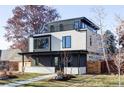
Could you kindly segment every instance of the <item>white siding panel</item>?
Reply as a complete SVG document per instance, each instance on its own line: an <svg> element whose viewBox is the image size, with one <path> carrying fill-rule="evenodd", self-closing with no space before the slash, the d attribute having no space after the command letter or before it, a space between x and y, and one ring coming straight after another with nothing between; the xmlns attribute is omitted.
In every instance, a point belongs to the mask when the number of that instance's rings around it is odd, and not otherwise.
<svg viewBox="0 0 124 93"><path fill-rule="evenodd" d="M25 67L25 72L34 73L40 73L44 74L55 73L55 67Z"/></svg>
<svg viewBox="0 0 124 93"><path fill-rule="evenodd" d="M79 67L79 74L86 74L86 67Z"/></svg>
<svg viewBox="0 0 124 93"><path fill-rule="evenodd" d="M29 52L33 52L33 38L31 36L29 39Z"/></svg>
<svg viewBox="0 0 124 93"><path fill-rule="evenodd" d="M64 73L69 74L86 74L86 67L65 67L64 69Z"/></svg>

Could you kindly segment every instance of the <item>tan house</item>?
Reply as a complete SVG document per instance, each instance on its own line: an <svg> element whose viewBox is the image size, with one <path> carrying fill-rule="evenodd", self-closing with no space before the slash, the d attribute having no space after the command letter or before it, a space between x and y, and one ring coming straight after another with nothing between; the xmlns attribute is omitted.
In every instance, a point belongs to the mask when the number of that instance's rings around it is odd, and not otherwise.
<svg viewBox="0 0 124 93"><path fill-rule="evenodd" d="M22 56L17 53L20 53L22 51L18 49L9 49L7 50L1 50L0 57L0 70L6 69L9 70L17 71L21 72L22 70ZM31 63L29 59L25 56L25 64L23 64L27 67L31 66Z"/></svg>

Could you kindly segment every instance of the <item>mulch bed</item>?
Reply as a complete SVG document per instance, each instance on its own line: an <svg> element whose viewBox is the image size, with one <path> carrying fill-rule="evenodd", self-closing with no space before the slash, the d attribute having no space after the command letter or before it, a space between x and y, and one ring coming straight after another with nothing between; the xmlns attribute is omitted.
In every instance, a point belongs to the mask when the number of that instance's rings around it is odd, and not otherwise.
<svg viewBox="0 0 124 93"><path fill-rule="evenodd" d="M57 76L53 79L48 80L50 81L66 81L71 79L72 78L76 78L76 76L69 74L65 74L61 76Z"/></svg>

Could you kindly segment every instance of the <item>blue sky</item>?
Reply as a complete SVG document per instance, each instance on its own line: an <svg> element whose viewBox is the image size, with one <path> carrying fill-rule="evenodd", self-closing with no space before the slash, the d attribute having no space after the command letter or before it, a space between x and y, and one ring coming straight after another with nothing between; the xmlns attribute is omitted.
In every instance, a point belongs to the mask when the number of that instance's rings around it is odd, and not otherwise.
<svg viewBox="0 0 124 93"><path fill-rule="evenodd" d="M56 8L60 15L61 15L61 19L65 19L79 17L84 16L92 20L94 20L94 16L92 11L91 11L93 7L98 7L100 6L95 6L91 5L93 6L81 5L83 6L75 5L70 5L66 6L62 5L57 5L59 6L51 6L55 8ZM16 6L9 5L11 6L5 5L6 6L2 5L0 7L0 49L5 49L9 48L9 47L11 44L11 42L8 42L4 40L6 39L2 36L5 34L5 30L4 30L3 26L7 25L6 24L7 19L11 17L12 15L12 9ZM105 20L106 26L107 24L106 29L113 30L115 28L116 24L115 17L114 19L114 14L119 14L123 19L124 17L124 6L117 5L115 6L101 6L104 8L107 15Z"/></svg>

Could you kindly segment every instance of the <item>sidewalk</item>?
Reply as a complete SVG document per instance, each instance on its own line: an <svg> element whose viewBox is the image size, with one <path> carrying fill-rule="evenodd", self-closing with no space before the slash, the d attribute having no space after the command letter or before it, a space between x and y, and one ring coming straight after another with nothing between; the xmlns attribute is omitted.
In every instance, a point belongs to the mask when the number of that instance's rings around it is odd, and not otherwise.
<svg viewBox="0 0 124 93"><path fill-rule="evenodd" d="M16 87L26 84L31 83L36 81L43 80L49 78L51 78L57 75L55 74L51 74L49 75L39 76L31 79L20 81L18 81L16 82L3 85L0 86L1 87Z"/></svg>

